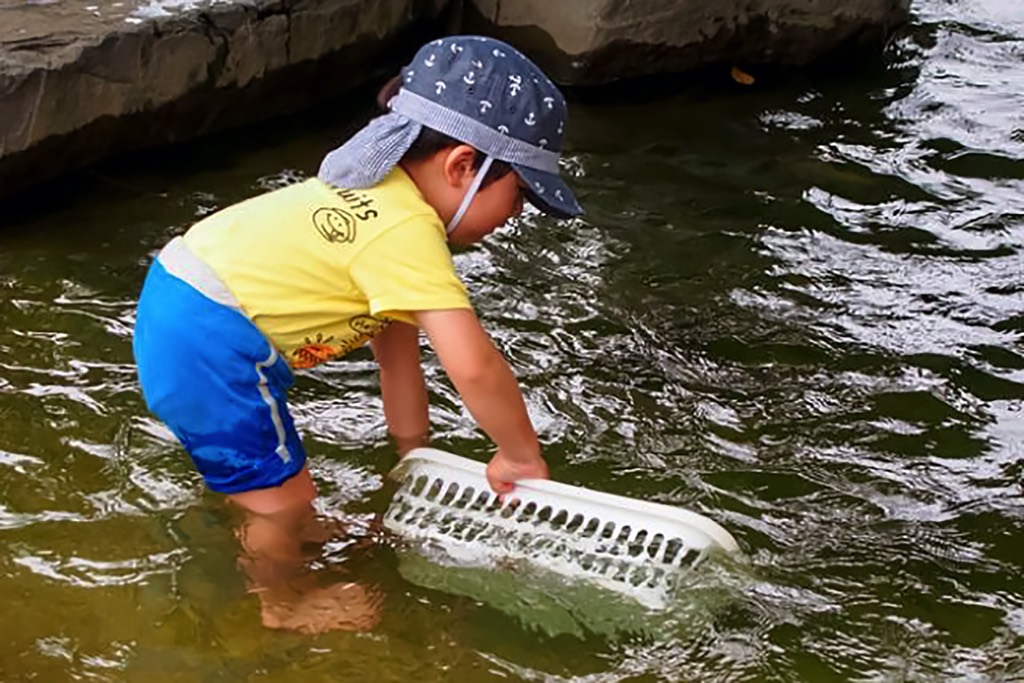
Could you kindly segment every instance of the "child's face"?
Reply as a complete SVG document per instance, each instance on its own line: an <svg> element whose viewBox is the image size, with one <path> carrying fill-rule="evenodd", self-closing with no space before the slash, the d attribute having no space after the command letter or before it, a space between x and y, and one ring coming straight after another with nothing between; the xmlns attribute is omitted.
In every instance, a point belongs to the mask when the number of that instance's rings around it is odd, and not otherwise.
<svg viewBox="0 0 1024 683"><path fill-rule="evenodd" d="M523 182L516 173L512 171L478 191L469 208L449 237L450 242L457 245L466 245L476 243L521 213L523 208L525 188Z"/></svg>

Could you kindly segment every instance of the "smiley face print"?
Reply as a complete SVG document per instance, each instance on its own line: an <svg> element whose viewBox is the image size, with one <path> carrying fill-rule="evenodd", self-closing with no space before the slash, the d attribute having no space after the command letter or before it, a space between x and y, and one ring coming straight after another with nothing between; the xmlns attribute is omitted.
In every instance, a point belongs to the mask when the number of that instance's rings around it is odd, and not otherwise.
<svg viewBox="0 0 1024 683"><path fill-rule="evenodd" d="M318 208L313 214L312 219L313 224L324 239L332 243L350 243L355 240L356 232L356 223L354 218L347 212L337 208L329 207Z"/></svg>

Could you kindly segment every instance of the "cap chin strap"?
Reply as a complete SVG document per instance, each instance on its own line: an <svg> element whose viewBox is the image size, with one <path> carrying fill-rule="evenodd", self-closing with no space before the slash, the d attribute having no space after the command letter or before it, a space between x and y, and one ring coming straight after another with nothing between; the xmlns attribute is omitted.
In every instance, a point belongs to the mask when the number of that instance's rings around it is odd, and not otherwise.
<svg viewBox="0 0 1024 683"><path fill-rule="evenodd" d="M482 182L494 160L492 156L487 156L478 170L458 210L446 227L446 233L449 235L454 231L469 208L471 203L478 191Z"/></svg>

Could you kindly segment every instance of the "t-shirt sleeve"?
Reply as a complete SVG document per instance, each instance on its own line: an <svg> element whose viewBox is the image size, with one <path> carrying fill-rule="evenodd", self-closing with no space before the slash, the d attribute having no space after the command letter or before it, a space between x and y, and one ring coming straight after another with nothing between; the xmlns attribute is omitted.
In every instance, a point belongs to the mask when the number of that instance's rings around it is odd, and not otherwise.
<svg viewBox="0 0 1024 683"><path fill-rule="evenodd" d="M350 266L351 275L368 300L371 315L399 314L398 318L408 318L400 314L409 311L471 308L466 289L456 273L449 249L437 225L424 218L412 218L396 225L377 236L357 254Z"/></svg>

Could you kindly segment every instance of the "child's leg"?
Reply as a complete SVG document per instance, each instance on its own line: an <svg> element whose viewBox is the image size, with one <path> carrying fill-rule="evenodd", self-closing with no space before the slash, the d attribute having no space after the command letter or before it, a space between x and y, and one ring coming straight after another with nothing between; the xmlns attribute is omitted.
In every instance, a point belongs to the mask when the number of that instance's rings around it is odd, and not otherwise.
<svg viewBox="0 0 1024 683"><path fill-rule="evenodd" d="M310 547L319 548L339 532L338 528L325 528L317 518L311 503L316 491L307 468L279 487L229 495L230 500L244 510L245 518L237 532L244 551L238 562L250 581L250 590L258 595L261 605L261 616L264 626L313 634L333 630L367 630L376 625L380 616L380 595L368 586L347 582L318 585L316 575L306 570Z"/></svg>
<svg viewBox="0 0 1024 683"><path fill-rule="evenodd" d="M159 261L153 265L140 298L134 342L140 384L149 407L177 436L212 490L227 494L228 499L244 511L245 518L239 532L244 552L239 562L262 600L266 625L306 631L346 627L342 617L324 620L323 590L309 584L303 554L304 534L316 520L311 504L317 493L305 463L306 456L285 401L292 378L290 370L258 330L240 312L206 298L188 284L168 273ZM352 590L346 589L338 597L350 598Z"/></svg>
<svg viewBox="0 0 1024 683"><path fill-rule="evenodd" d="M239 507L245 517L236 532L244 551L240 563L253 585L254 592L286 584L302 572L306 559L302 551L306 529L315 524L315 513L311 503L317 494L307 467L280 486L228 495L228 500Z"/></svg>
<svg viewBox="0 0 1024 683"><path fill-rule="evenodd" d="M308 507L318 494L307 467L303 467L296 475L276 487L252 490L228 495L228 499L240 507L256 514L270 515L287 510L302 507Z"/></svg>

